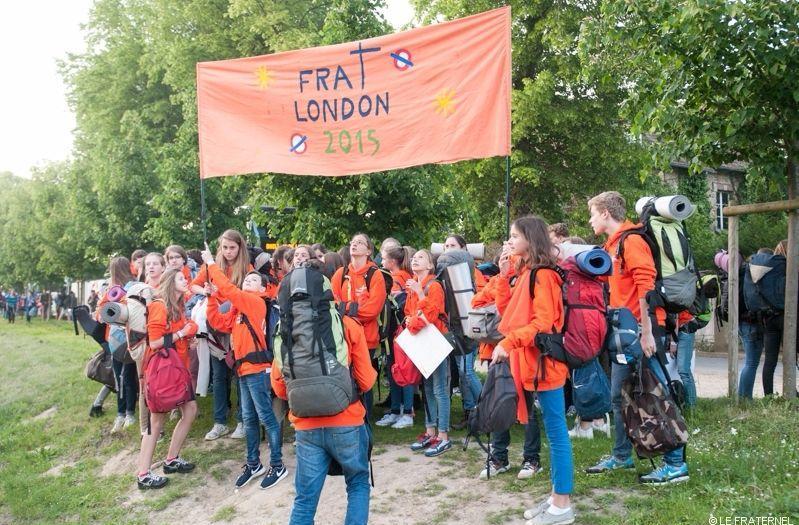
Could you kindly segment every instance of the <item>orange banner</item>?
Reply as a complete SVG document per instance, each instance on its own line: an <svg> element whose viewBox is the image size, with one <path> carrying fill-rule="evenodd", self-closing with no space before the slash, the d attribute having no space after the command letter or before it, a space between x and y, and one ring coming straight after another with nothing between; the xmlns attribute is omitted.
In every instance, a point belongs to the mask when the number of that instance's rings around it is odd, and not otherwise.
<svg viewBox="0 0 799 525"><path fill-rule="evenodd" d="M361 41L255 57L197 64L200 175L204 178L239 174L267 172L303 175L337 176L367 173L431 163L443 163L510 154L510 98L511 82L510 7L506 7L457 20Z"/></svg>

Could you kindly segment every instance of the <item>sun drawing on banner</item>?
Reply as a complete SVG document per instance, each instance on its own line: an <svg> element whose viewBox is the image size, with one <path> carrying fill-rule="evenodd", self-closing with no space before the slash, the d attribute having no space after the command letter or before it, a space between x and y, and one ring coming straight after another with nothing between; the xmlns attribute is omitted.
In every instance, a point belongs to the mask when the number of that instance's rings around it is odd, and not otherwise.
<svg viewBox="0 0 799 525"><path fill-rule="evenodd" d="M454 100L455 96L455 91L451 89L445 89L438 93L435 98L435 112L445 117L449 116L455 112L455 104Z"/></svg>
<svg viewBox="0 0 799 525"><path fill-rule="evenodd" d="M273 79L272 74L265 66L261 66L256 69L254 73L256 77L257 82L259 89L264 90L268 88L271 83Z"/></svg>

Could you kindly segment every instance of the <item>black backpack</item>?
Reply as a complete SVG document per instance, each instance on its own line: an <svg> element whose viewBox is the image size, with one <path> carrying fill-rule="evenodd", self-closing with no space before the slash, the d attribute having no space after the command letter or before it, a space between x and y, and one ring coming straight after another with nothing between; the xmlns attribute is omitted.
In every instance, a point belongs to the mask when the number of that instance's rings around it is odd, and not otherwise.
<svg viewBox="0 0 799 525"><path fill-rule="evenodd" d="M404 303L400 306L398 302L391 293L393 286L393 279L389 271L375 266L370 266L366 273L365 278L366 288L370 290L372 277L378 272L382 272L386 290L386 300L384 304L383 309L378 317L379 345L385 355L389 354L393 343L393 337L404 316L402 309L404 308ZM344 266L342 277L342 285L348 274L349 266ZM357 316L357 311L348 312L344 311L340 314L352 317Z"/></svg>
<svg viewBox="0 0 799 525"><path fill-rule="evenodd" d="M509 363L505 361L490 366L476 406L470 414L467 424L467 434L463 447L465 451L472 436L486 453L486 469L490 476L490 467L489 463L493 456L490 449L480 440L480 434L487 434L489 438L491 433L506 431L516 422L518 397Z"/></svg>
<svg viewBox="0 0 799 525"><path fill-rule="evenodd" d="M745 267L743 283L743 296L748 312L769 315L783 313L785 302L786 270L787 262L785 257L781 255L758 253L751 257Z"/></svg>

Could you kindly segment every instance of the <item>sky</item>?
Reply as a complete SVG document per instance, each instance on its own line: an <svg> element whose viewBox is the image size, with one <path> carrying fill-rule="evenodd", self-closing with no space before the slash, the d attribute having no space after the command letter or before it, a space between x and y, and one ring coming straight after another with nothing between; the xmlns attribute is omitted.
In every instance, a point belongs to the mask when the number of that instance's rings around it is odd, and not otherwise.
<svg viewBox="0 0 799 525"><path fill-rule="evenodd" d="M82 53L85 49L81 25L87 22L93 0L11 0L0 2L0 67L3 73L0 82L0 172L9 171L16 175L29 177L32 167L69 158L72 147L72 132L75 127L75 119L66 102L66 87L58 70L57 61L66 58L68 53ZM413 12L408 0L386 0L385 16L396 29L411 21Z"/></svg>

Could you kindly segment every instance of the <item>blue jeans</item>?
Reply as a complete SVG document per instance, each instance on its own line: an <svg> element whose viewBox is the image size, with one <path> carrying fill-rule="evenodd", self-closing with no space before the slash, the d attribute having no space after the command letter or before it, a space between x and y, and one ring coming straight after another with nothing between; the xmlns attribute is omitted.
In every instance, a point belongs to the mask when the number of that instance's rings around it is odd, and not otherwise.
<svg viewBox="0 0 799 525"><path fill-rule="evenodd" d="M399 387L396 383L391 372L391 366L393 363L393 352L387 360L387 367L386 374L388 377L390 392L390 411L394 414L399 414L401 413L409 415L413 413L413 406L414 386Z"/></svg>
<svg viewBox="0 0 799 525"><path fill-rule="evenodd" d="M439 432L448 432L450 423L450 407L451 407L449 387L450 375L448 359L444 359L440 365L434 371L429 378L424 380L425 400L425 426L428 428L436 427Z"/></svg>
<svg viewBox="0 0 799 525"><path fill-rule="evenodd" d="M479 396L481 392L482 386L474 370L474 363L477 352L474 351L468 354L456 356L456 361L458 368L460 379L460 386L464 410L472 410L476 407Z"/></svg>
<svg viewBox="0 0 799 525"><path fill-rule="evenodd" d="M225 361L210 356L213 379L213 414L215 423L226 425L227 423L229 411L231 382L235 382L238 400L236 417L237 421L242 422L241 395L241 390L239 384L239 380L235 377L235 373L228 367Z"/></svg>
<svg viewBox="0 0 799 525"><path fill-rule="evenodd" d="M254 467L260 463L260 431L259 420L264 425L269 442L270 450L270 466L282 466L282 437L279 426L272 409L270 389L270 374L263 372L238 377L242 395L241 400L242 412L246 435L247 451L247 464Z"/></svg>
<svg viewBox="0 0 799 525"><path fill-rule="evenodd" d="M541 435L534 403L534 396L532 392L525 391L524 393L528 407L528 421L525 427L525 435L523 449L523 461L540 461ZM508 450L511 440L510 430L492 434L492 454L499 461L503 463L508 463Z"/></svg>
<svg viewBox="0 0 799 525"><path fill-rule="evenodd" d="M538 392L538 397L541 408L545 431L550 445L551 479L554 492L562 495L571 494L573 490L573 466L572 447L568 432L565 414L563 407L565 402L563 386L557 389ZM533 412L532 396L525 396L528 401L528 411Z"/></svg>
<svg viewBox="0 0 799 525"><path fill-rule="evenodd" d="M139 381L137 371L136 363L128 363L124 364L112 358L112 366L117 386L117 415L121 416L134 414L138 398L138 389Z"/></svg>
<svg viewBox="0 0 799 525"><path fill-rule="evenodd" d="M296 454L297 462L295 480L295 490L296 494L290 518L290 525L312 525L321 493L331 460L335 460L341 465L347 488L347 510L344 525L364 525L368 523L370 494L368 452L368 432L365 425L358 426L332 427L296 431Z"/></svg>
<svg viewBox="0 0 799 525"><path fill-rule="evenodd" d="M783 332L783 314L772 316L764 318L764 326L763 345L765 356L762 374L762 379L764 395L768 396L774 393L773 385L775 372L779 358L779 353L782 342Z"/></svg>
<svg viewBox="0 0 799 525"><path fill-rule="evenodd" d="M679 375L685 388L686 396L686 406L691 407L695 406L697 397L695 383L691 368L691 364L694 350L695 333L687 333L683 331L679 331L678 336L676 361Z"/></svg>
<svg viewBox="0 0 799 525"><path fill-rule="evenodd" d="M624 461L631 457L632 451L632 444L628 438L624 426L621 408L621 389L623 381L632 373L633 367L629 365L623 365L613 362L611 372L611 401L614 417L614 445L611 453L619 460ZM683 465L684 447L680 447L664 455L664 460L667 464L676 466ZM663 370L655 356L651 359L644 357L649 367L667 390L668 388Z"/></svg>
<svg viewBox="0 0 799 525"><path fill-rule="evenodd" d="M740 374L738 389L738 397L752 399L753 395L753 389L756 376L764 345L764 333L761 325L757 323L751 323L740 320L739 331L745 356L745 362Z"/></svg>

